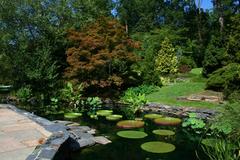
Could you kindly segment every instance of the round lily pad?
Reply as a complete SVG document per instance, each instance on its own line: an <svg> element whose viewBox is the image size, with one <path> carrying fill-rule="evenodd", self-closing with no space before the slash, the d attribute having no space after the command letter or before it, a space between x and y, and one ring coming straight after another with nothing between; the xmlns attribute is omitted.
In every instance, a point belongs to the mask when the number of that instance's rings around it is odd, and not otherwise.
<svg viewBox="0 0 240 160"><path fill-rule="evenodd" d="M166 153L174 151L176 147L172 144L163 142L155 141L151 141L153 142L147 142L141 145L141 148L146 151L148 152L155 153Z"/></svg>
<svg viewBox="0 0 240 160"><path fill-rule="evenodd" d="M117 125L118 127L127 129L136 128L140 128L144 126L144 122L142 121L128 120L124 120L117 123Z"/></svg>
<svg viewBox="0 0 240 160"><path fill-rule="evenodd" d="M172 117L161 117L163 118L158 118L154 120L155 123L159 125L169 126L173 126L178 125L181 123L181 119Z"/></svg>
<svg viewBox="0 0 240 160"><path fill-rule="evenodd" d="M97 119L98 118L97 115L93 114L89 116L91 117L89 118L93 119Z"/></svg>
<svg viewBox="0 0 240 160"><path fill-rule="evenodd" d="M99 116L107 116L111 115L113 111L111 110L99 110L95 113Z"/></svg>
<svg viewBox="0 0 240 160"><path fill-rule="evenodd" d="M151 119L162 118L162 115L158 114L153 114L155 113L151 114L146 114L145 113L144 118Z"/></svg>
<svg viewBox="0 0 240 160"><path fill-rule="evenodd" d="M72 119L77 118L83 115L81 114L83 113L78 113L73 112L69 113L65 113L64 115L64 118Z"/></svg>
<svg viewBox="0 0 240 160"><path fill-rule="evenodd" d="M122 118L124 116L115 114L114 115L110 115L106 117L107 120L112 121L116 121Z"/></svg>
<svg viewBox="0 0 240 160"><path fill-rule="evenodd" d="M147 136L148 136L148 134L144 132L140 131L121 131L117 132L117 135L123 138L135 139L139 139L144 138Z"/></svg>
<svg viewBox="0 0 240 160"><path fill-rule="evenodd" d="M137 117L133 120L139 121L143 121L143 118L139 117Z"/></svg>
<svg viewBox="0 0 240 160"><path fill-rule="evenodd" d="M153 130L152 133L162 136L170 136L175 135L175 132L174 132L170 130L165 130L160 129L156 130Z"/></svg>

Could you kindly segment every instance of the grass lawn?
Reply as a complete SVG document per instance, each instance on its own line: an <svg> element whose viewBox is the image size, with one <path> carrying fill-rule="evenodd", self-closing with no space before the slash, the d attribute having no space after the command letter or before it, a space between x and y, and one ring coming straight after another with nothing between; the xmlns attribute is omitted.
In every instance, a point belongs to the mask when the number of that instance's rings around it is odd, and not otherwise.
<svg viewBox="0 0 240 160"><path fill-rule="evenodd" d="M157 91L148 95L147 96L148 101L151 102L155 102L168 105L179 106L199 107L204 108L214 108L218 106L219 106L219 104L208 102L201 102L185 101L181 101L177 100L177 97L183 96L187 96L193 94L199 93L204 91L205 87L206 79L201 76L201 68L195 68L197 69L193 69L190 73L182 75L179 76L188 79L184 82L177 82L173 84L168 86L164 86Z"/></svg>

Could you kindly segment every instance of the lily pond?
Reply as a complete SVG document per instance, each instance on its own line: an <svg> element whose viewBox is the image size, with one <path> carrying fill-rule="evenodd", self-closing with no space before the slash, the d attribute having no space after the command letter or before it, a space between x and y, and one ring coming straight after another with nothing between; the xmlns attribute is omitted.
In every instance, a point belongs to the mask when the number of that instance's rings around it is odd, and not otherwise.
<svg viewBox="0 0 240 160"><path fill-rule="evenodd" d="M76 122L83 126L88 126L97 130L96 135L106 137L113 142L105 145L99 144L85 148L79 151L70 153L70 159L77 160L152 160L193 160L197 159L197 155L202 155L198 142L195 140L201 137L192 137L184 131L181 125L181 119L171 117L163 116L159 114L144 114L134 120L124 120L119 111L105 110L99 110L95 116L88 116L84 114L74 113L65 113L62 120L68 120ZM50 116L49 115L45 117L51 120L61 119L61 116L56 117L56 115Z"/></svg>

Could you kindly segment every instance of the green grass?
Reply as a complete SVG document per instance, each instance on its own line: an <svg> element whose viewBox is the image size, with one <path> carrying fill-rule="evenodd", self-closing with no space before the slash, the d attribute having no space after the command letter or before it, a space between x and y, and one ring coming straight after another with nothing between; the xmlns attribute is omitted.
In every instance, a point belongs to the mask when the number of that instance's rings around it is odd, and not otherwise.
<svg viewBox="0 0 240 160"><path fill-rule="evenodd" d="M155 102L168 105L179 106L197 107L206 108L213 108L218 106L218 104L214 103L206 102L186 101L181 101L177 100L177 98L183 96L187 96L193 94L199 93L204 91L206 79L201 76L201 68L195 68L197 69L193 69L190 73L181 75L179 76L187 79L188 80L184 82L180 82L167 86L165 86L161 88L156 92L154 92L146 96L148 101L151 102Z"/></svg>

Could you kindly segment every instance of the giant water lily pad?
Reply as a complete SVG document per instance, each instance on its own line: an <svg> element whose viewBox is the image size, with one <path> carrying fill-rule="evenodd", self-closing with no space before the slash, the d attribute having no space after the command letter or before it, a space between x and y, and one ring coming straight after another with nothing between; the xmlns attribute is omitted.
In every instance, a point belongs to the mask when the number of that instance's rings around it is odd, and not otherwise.
<svg viewBox="0 0 240 160"><path fill-rule="evenodd" d="M144 138L147 136L148 136L148 134L144 132L140 131L121 131L117 132L117 135L123 138L135 139L139 139Z"/></svg>
<svg viewBox="0 0 240 160"><path fill-rule="evenodd" d="M71 112L70 113L66 113L64 114L64 118L71 119L77 118L83 115L81 114L83 113L79 113Z"/></svg>
<svg viewBox="0 0 240 160"><path fill-rule="evenodd" d="M178 125L181 123L181 119L172 117L161 117L163 118L158 118L154 120L155 123L159 125L169 126L173 126Z"/></svg>
<svg viewBox="0 0 240 160"><path fill-rule="evenodd" d="M124 120L117 123L117 125L118 127L127 129L136 128L140 128L144 126L144 122L143 121L129 120Z"/></svg>
<svg viewBox="0 0 240 160"><path fill-rule="evenodd" d="M141 148L146 151L148 152L155 153L166 153L174 151L176 147L172 144L163 142L155 141L151 141L153 142L147 142L141 145Z"/></svg>
<svg viewBox="0 0 240 160"><path fill-rule="evenodd" d="M157 130L156 130L151 131L155 134L162 136L170 136L175 135L175 132L174 132L170 130L167 130L159 129Z"/></svg>
<svg viewBox="0 0 240 160"><path fill-rule="evenodd" d="M106 117L107 120L112 121L116 121L122 118L124 116L115 114L114 115L110 115Z"/></svg>
<svg viewBox="0 0 240 160"><path fill-rule="evenodd" d="M95 113L99 116L108 116L112 114L114 112L111 110L99 110Z"/></svg>
<svg viewBox="0 0 240 160"><path fill-rule="evenodd" d="M151 119L162 118L162 115L158 114L146 114L145 113L144 118Z"/></svg>

